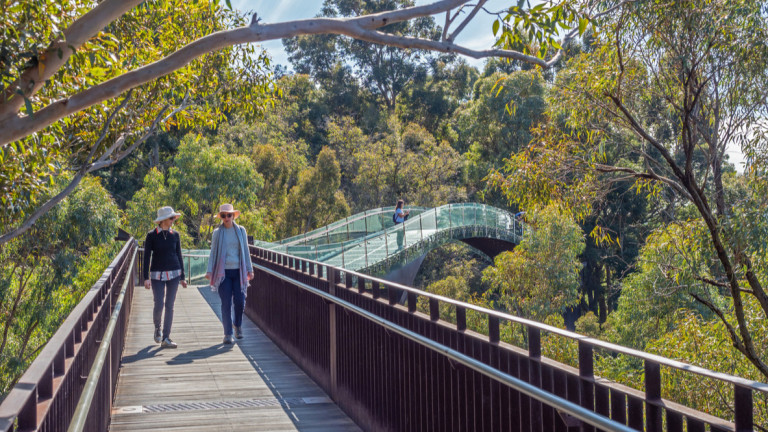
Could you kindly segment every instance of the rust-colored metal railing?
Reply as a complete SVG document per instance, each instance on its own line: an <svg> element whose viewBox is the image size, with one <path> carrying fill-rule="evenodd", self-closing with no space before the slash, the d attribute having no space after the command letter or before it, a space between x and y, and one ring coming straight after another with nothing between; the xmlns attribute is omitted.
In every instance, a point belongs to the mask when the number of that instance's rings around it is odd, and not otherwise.
<svg viewBox="0 0 768 432"><path fill-rule="evenodd" d="M318 262L255 247L250 248L256 275L250 286L245 312L359 424L367 430L428 431L538 431L603 430L617 424L644 431L753 431L753 393L768 394L768 385L716 372L587 337L550 326L442 297ZM704 376L732 386L734 393L734 423L661 398L661 367ZM644 362L644 392L596 377L593 369L594 348L629 356ZM541 331L578 342L578 368L574 368L541 356ZM527 327L528 350L500 342L500 324L506 320ZM483 315L488 325L488 336L467 330L467 310ZM566 400L606 419L609 423L596 423L559 402ZM440 320L440 304L449 304L456 312L456 324ZM514 378L543 390L552 397L536 396L515 385ZM416 311L419 297L428 299L429 314ZM397 303L404 290L407 294L405 306Z"/></svg>
<svg viewBox="0 0 768 432"><path fill-rule="evenodd" d="M104 272L101 278L86 294L49 341L0 406L0 431L65 431L69 426L117 301L121 289L127 285L122 312L116 325L104 364L104 370L95 389L94 402L91 406L85 430L106 431L108 427L114 390L117 379L135 278L133 272L129 272L135 257L137 242L131 238Z"/></svg>

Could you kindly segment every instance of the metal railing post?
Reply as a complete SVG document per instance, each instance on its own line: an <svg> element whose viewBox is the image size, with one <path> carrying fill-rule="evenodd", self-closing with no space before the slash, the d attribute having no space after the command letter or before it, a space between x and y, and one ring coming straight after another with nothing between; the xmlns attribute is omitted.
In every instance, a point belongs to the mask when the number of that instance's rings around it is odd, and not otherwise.
<svg viewBox="0 0 768 432"><path fill-rule="evenodd" d="M419 216L419 220L420 234L420 239L422 243L423 241L423 225L422 223L423 219L420 214Z"/></svg>

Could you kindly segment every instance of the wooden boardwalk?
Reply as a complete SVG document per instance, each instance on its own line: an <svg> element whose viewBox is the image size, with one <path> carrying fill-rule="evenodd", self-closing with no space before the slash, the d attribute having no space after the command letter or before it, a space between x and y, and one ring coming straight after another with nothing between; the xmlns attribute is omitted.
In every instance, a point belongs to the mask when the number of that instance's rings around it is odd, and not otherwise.
<svg viewBox="0 0 768 432"><path fill-rule="evenodd" d="M324 392L250 321L244 316L243 330L245 338L234 345L222 344L223 332L220 320L220 299L206 287L179 288L171 337L180 346L176 349L163 349L153 341L152 306L151 292L137 285L117 389L110 430L114 432L123 431L354 431L360 430L328 397Z"/></svg>

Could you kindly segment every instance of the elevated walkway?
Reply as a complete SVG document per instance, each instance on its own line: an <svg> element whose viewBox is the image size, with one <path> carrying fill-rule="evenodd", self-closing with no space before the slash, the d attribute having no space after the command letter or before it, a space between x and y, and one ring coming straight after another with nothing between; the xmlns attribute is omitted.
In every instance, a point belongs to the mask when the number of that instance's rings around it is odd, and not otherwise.
<svg viewBox="0 0 768 432"><path fill-rule="evenodd" d="M153 341L152 306L152 293L138 286L133 299L133 311L127 332L115 397L110 427L111 432L172 430L185 431L356 431L361 430L330 399L323 390L300 369L255 325L245 316L243 324L245 338L232 345L222 344L223 331L220 322L220 299L206 286L179 288L171 337L180 346L176 349L163 349Z"/></svg>
<svg viewBox="0 0 768 432"><path fill-rule="evenodd" d="M257 324L245 320L245 339L232 346L221 344L218 296L201 286L178 291L173 336L180 348L161 349L153 342L151 320L152 298L138 279L141 257L135 240L131 238L43 349L0 406L0 432L53 431L171 431L348 430L457 431L470 430L543 432L576 430L700 432L761 430L768 385L623 347L522 318L418 290L346 269L253 246L250 250L255 276L249 287L244 313ZM680 380L703 379L734 396L723 419L689 406L663 398L662 370L680 375ZM595 375L595 353L626 356L638 365L639 380L631 388ZM572 346L563 362L542 356L542 346L557 339ZM528 337L522 345L513 344L506 334L511 325L520 328ZM710 386L690 386L691 396L710 391ZM406 292L406 304L399 304L395 294Z"/></svg>

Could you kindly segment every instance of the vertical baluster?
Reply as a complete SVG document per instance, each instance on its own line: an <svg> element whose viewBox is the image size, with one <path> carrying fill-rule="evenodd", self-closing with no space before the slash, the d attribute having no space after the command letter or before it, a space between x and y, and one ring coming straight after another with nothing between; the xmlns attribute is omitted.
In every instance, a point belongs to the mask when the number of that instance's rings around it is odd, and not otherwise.
<svg viewBox="0 0 768 432"><path fill-rule="evenodd" d="M336 323L337 323L336 304L329 301L329 348L330 358L329 362L330 376L331 397L334 401L338 401L338 353ZM337 269L326 266L326 273L328 277L328 292L332 295L336 296L336 286L339 275Z"/></svg>
<svg viewBox="0 0 768 432"><path fill-rule="evenodd" d="M464 307L456 305L456 311L457 329L458 331L462 331L466 330L466 310Z"/></svg>
<svg viewBox="0 0 768 432"><path fill-rule="evenodd" d="M581 390L581 405L589 410L594 411L594 376L593 353L592 346L584 342L578 341L579 357L579 370ZM584 432L595 431L593 426L585 424L582 429Z"/></svg>
<svg viewBox="0 0 768 432"><path fill-rule="evenodd" d="M345 288L349 290L350 289L352 289L353 285L353 280L352 282L353 277L351 273L349 271L345 271Z"/></svg>
<svg viewBox="0 0 768 432"><path fill-rule="evenodd" d="M423 243L423 219L420 214L419 217L419 223L420 235L420 239Z"/></svg>
<svg viewBox="0 0 768 432"><path fill-rule="evenodd" d="M362 295L365 291L366 279L360 276L358 276L357 280L358 292Z"/></svg>
<svg viewBox="0 0 768 432"><path fill-rule="evenodd" d="M645 360L645 376L646 398L646 427L649 432L661 432L662 428L662 410L660 406L661 400L661 383L660 364L649 360Z"/></svg>
<svg viewBox="0 0 768 432"><path fill-rule="evenodd" d="M498 343L500 340L500 319L497 317L492 315L488 315L489 333L489 341L492 343Z"/></svg>
<svg viewBox="0 0 768 432"><path fill-rule="evenodd" d="M408 310L410 313L414 313L417 309L417 305L418 297L416 293L408 291L407 296L407 302Z"/></svg>
<svg viewBox="0 0 768 432"><path fill-rule="evenodd" d="M389 255L388 246L388 233L385 229L384 235L385 241L385 251L387 259L388 259Z"/></svg>
<svg viewBox="0 0 768 432"><path fill-rule="evenodd" d="M532 327L528 327L528 345L529 357L527 362L528 376L528 382L533 385L540 388L542 383L541 374L541 338L540 329ZM537 432L548 432L543 430L543 412L541 402L531 398L526 402L528 402L530 417L530 430Z"/></svg>
<svg viewBox="0 0 768 432"><path fill-rule="evenodd" d="M429 298L430 318L433 321L438 321L440 317L439 308L439 302L437 299L433 298Z"/></svg>
<svg viewBox="0 0 768 432"><path fill-rule="evenodd" d="M734 384L734 397L735 419L736 432L747 431L751 431L753 428L753 398L751 389L742 387Z"/></svg>

